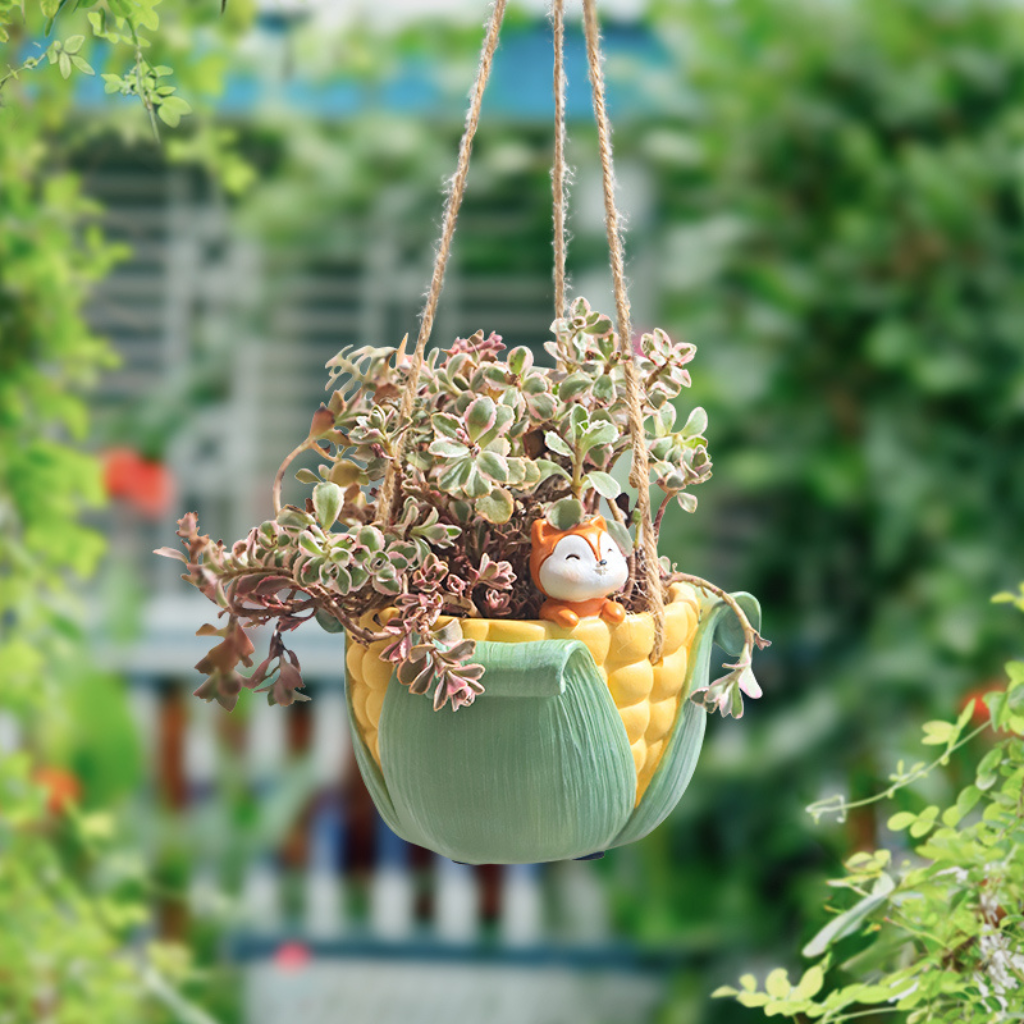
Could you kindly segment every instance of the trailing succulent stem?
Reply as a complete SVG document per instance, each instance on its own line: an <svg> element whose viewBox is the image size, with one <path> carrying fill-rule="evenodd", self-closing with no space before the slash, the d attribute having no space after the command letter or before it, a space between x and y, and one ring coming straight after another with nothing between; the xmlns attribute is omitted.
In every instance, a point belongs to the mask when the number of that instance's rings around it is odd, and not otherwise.
<svg viewBox="0 0 1024 1024"><path fill-rule="evenodd" d="M708 685L694 690L690 699L710 711L718 711L725 717L731 715L738 718L743 715L743 693L754 700L763 694L751 668L754 648L763 649L771 644L750 623L749 618L739 603L726 591L699 577L679 572L673 572L670 578L672 582L686 582L700 589L714 594L727 604L740 623L744 638L740 654L734 663L726 663L721 666L729 671Z"/></svg>
<svg viewBox="0 0 1024 1024"><path fill-rule="evenodd" d="M215 631L221 641L198 666L208 677L197 694L233 707L242 686L262 688L274 703L291 703L302 684L297 658L284 647L283 634L313 618L328 631L346 630L357 644L387 641L385 656L395 663L399 680L440 707L468 705L482 689L472 641L462 639L458 620L468 617L536 618L543 598L530 582L530 528L541 517L564 531L609 508L608 529L629 559L629 581L621 598L628 611L642 610L645 593L636 583L644 561L631 527L635 516L615 469L630 454L624 361L609 320L580 299L551 327L555 338L544 346L556 365L540 368L526 346L506 351L499 335L479 333L429 355L419 374L410 418L400 416L401 395L410 383L411 361L404 347L346 347L327 364L334 390L313 416L309 435L283 460L271 491L275 515L229 548L200 534L194 513L178 523L185 554L168 548L157 553L182 560L186 579L218 605L228 625ZM643 388L646 439L653 476L664 493L655 532L671 499L692 512L697 504L690 489L710 477L705 411L695 408L677 431L675 401L691 380L685 367L696 351L657 330L640 339L635 359ZM324 459L317 472L302 468L296 478L313 488L303 507L281 504L283 477L296 458L309 450ZM238 668L251 666L252 647L244 628L274 622L270 655L248 678ZM376 503L388 467L397 451L404 452L390 507L382 516ZM734 672L736 684L750 692L749 651L765 644L754 631ZM716 699L709 702L725 712L733 703ZM453 621L438 630L442 615Z"/></svg>

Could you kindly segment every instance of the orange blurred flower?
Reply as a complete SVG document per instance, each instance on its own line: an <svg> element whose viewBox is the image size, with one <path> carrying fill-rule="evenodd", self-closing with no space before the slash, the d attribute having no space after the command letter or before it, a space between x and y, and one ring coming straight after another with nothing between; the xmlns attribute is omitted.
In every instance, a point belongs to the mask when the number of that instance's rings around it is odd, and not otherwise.
<svg viewBox="0 0 1024 1024"><path fill-rule="evenodd" d="M973 699L975 702L971 722L972 726L980 726L989 722L991 717L988 707L984 701L985 696L994 692L1002 692L1005 688L1005 684L1000 680L994 679L986 683L979 684L968 691L961 699L957 709L962 712Z"/></svg>
<svg viewBox="0 0 1024 1024"><path fill-rule="evenodd" d="M76 803L80 800L82 793L82 788L79 780L73 773L66 769L51 766L38 768L33 775L34 780L48 792L47 803L47 809L52 815L57 815L65 811L69 804Z"/></svg>
<svg viewBox="0 0 1024 1024"><path fill-rule="evenodd" d="M121 447L108 450L103 456L105 489L111 498L122 500L146 517L156 519L163 515L171 505L174 495L174 481L165 463L145 459L131 448Z"/></svg>

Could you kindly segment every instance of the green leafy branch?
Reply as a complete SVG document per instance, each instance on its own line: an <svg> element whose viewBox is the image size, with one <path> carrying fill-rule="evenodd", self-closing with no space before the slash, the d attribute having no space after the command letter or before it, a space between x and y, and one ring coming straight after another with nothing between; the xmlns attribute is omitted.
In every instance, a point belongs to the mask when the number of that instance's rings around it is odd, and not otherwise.
<svg viewBox="0 0 1024 1024"><path fill-rule="evenodd" d="M183 117L193 112L191 106L167 80L174 72L170 66L148 62L144 54L152 42L142 31L156 32L161 23L156 8L161 0L106 0L103 5L92 4L87 19L94 39L109 43L112 48L129 47L133 60L132 66L124 73L104 73L105 92L138 97L147 113L156 141L160 140L158 119L171 128L177 127ZM86 37L77 33L64 40L54 40L41 55L28 58L0 78L0 90L9 81L46 63L56 66L64 80L71 78L73 69L90 76L97 72L81 53ZM65 0L41 0L39 9L47 20L45 31L49 35L58 16L69 6ZM7 3L0 5L0 43L10 38L9 24L16 11L25 16L22 7ZM69 13L73 13L81 4L71 3Z"/></svg>
<svg viewBox="0 0 1024 1024"><path fill-rule="evenodd" d="M121 44L131 46L134 57L134 66L124 74L103 74L106 92L138 97L146 109L155 138L159 142L160 136L157 117L170 127L178 127L183 116L191 113L191 107L185 99L176 95L177 88L161 80L173 75L173 69L165 65L152 65L145 59L143 51L150 46L149 40L139 33L141 27L155 32L159 26L159 17L154 9L158 0L136 9L125 0L109 0L114 17L112 26L108 23L105 11L92 11L88 17L95 36L115 45Z"/></svg>
<svg viewBox="0 0 1024 1024"><path fill-rule="evenodd" d="M924 736L921 742L925 745L944 745L944 751L931 763L917 762L907 769L903 760L898 761L895 772L889 775L891 786L885 790L871 796L854 801L847 801L840 793L812 803L805 808L817 825L824 814L835 814L839 823L845 822L850 810L861 808L893 797L897 791L911 785L930 774L935 768L947 765L951 754L967 745L989 727L987 722L964 735L963 731L973 716L976 701L972 699L963 710L955 723L940 720L927 722L923 725ZM986 705L993 695L985 697Z"/></svg>
<svg viewBox="0 0 1024 1024"><path fill-rule="evenodd" d="M734 998L744 1006L762 1009L766 1015L819 1020L834 1024L881 1013L903 1013L908 1024L953 1020L976 1024L1024 1016L1024 861L1019 854L1024 830L1024 661L1007 663L1008 686L985 697L992 727L1000 736L977 764L973 783L961 789L953 803L944 808L932 803L919 811L900 810L888 819L889 830L907 832L917 843L913 858L894 871L889 849L858 852L846 860L847 876L829 882L833 887L850 889L858 898L852 906L836 915L803 949L804 956L822 958L793 985L785 969L772 970L761 990L753 974L740 978L740 988L722 986L713 995ZM988 725L964 732L976 707L973 700L954 722L931 721L924 724L922 743L944 749L932 764L899 765L887 791L856 803L833 797L808 808L817 821L822 813L846 811L888 797L949 761L950 755L987 729ZM861 947L839 966L855 977L868 978L821 993L839 943L860 936ZM1006 595L1019 608L1022 601Z"/></svg>
<svg viewBox="0 0 1024 1024"><path fill-rule="evenodd" d="M33 70L45 62L51 65L57 65L62 78L69 79L74 69L91 76L95 74L95 70L79 53L85 41L84 35L74 35L63 41L55 39L40 56L29 58L16 68L10 68L7 74L0 78L0 89L10 80L18 78L21 73Z"/></svg>

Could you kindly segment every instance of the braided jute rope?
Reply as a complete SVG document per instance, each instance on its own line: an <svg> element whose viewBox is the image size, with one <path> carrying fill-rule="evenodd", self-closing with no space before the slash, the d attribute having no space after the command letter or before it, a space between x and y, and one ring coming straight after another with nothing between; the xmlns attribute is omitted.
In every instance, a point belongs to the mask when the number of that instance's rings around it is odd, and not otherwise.
<svg viewBox="0 0 1024 1024"><path fill-rule="evenodd" d="M490 73L508 0L495 0L484 42L463 136L461 141L457 169L452 179L444 212L442 235L436 253L432 279L422 316L420 328L407 381L403 391L398 420L399 424L409 423L427 346L432 329L449 257L457 220L465 191L473 142L477 130L484 92ZM399 436L378 495L376 525L386 525L393 521L397 510L392 507L396 501L399 470L406 446L407 430Z"/></svg>
<svg viewBox="0 0 1024 1024"><path fill-rule="evenodd" d="M654 663L660 659L664 643L665 615L661 575L651 509L649 460L646 446L640 392L634 353L625 275L620 219L614 196L615 187L610 124L607 116L599 30L594 0L583 0L587 52L602 170L606 226L617 313L618 343L623 356L632 458L630 481L638 490L639 529L642 538L645 565L647 606L654 620L655 634L650 660Z"/></svg>
<svg viewBox="0 0 1024 1024"><path fill-rule="evenodd" d="M552 178L554 234L554 257L555 313L556 319L566 315L566 232L565 228L567 200L566 195L566 186L568 174L565 158L566 128L565 115L566 91L566 78L564 64L564 0L552 0L551 12L554 42L554 73L555 127Z"/></svg>

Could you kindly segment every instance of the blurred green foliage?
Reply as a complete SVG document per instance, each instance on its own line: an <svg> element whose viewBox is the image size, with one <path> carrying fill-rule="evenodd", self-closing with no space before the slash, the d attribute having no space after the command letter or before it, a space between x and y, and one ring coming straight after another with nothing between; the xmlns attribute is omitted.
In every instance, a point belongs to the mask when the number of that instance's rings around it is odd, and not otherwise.
<svg viewBox="0 0 1024 1024"><path fill-rule="evenodd" d="M97 205L84 194L79 177L69 169L76 149L90 132L114 129L126 140L138 139L148 115L175 94L169 85L131 113L85 121L77 116L74 91L80 76L93 76L86 33L105 39L104 66L115 68L123 57L137 83L150 67L142 52L183 59L180 81L200 93L209 76L205 58L192 52L186 26L197 31L208 15L171 25L170 44L151 45L139 32L158 29L157 0L108 5L121 15L116 37L87 15L93 7L106 17L107 4L71 4L58 20L57 0L28 5L0 2L0 42L6 43L0 119L0 711L5 739L0 759L0 1018L12 1022L81 1022L210 1021L174 987L189 975L185 948L144 941L152 887L137 853L123 841L113 810L142 780L138 744L122 681L92 669L81 591L105 551L103 538L82 519L104 501L98 461L86 452L90 422L86 394L99 373L117 363L111 347L91 332L82 311L92 289L127 252L103 238ZM198 138L208 166L241 166L224 149L222 132L198 124L188 155L196 159ZM54 31L45 49L30 43Z"/></svg>
<svg viewBox="0 0 1024 1024"><path fill-rule="evenodd" d="M967 690L985 684L1019 642L1011 623L987 610L988 595L1016 581L1024 561L1024 478L1017 470L1024 445L1024 177L1024 19L1016 5L985 0L865 0L829 4L751 0L699 3L655 5L658 34L675 50L692 114L684 123L657 126L641 143L659 172L666 320L698 347L692 397L709 410L717 474L669 554L688 569L758 594L773 648L762 656L766 698L752 709L744 738L719 730L696 781L715 791L713 800L683 807L669 857L687 867L676 872L676 913L714 947L760 953L797 931L807 939L819 893L814 876L835 854L873 843L879 824L869 810L854 812L844 827L810 831L799 806L837 789L864 793L910 741L907 723L953 712ZM932 799L952 796L968 767L955 761L949 773L930 782ZM714 1009L715 1020L733 1020L731 1008Z"/></svg>
<svg viewBox="0 0 1024 1024"><path fill-rule="evenodd" d="M698 99L698 114L679 139L686 158L665 181L666 299L684 333L701 347L694 389L710 406L719 459L718 506L706 521L752 508L757 529L742 530L732 553L742 579L776 604L775 629L785 629L809 671L786 665L787 685L800 689L820 670L857 676L865 710L882 727L905 696L950 702L969 680L997 670L1005 627L984 614L986 595L1014 581L1024 552L1018 516L1024 481L1014 469L1024 436L1024 322L1021 145L1024 140L1024 21L1010 4L953 0L820 4L743 0L688 5L685 19L665 11L661 22L677 30L681 64ZM704 558L691 540L678 549L687 560Z"/></svg>

